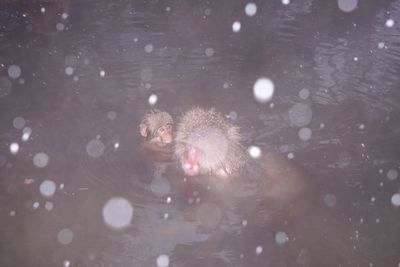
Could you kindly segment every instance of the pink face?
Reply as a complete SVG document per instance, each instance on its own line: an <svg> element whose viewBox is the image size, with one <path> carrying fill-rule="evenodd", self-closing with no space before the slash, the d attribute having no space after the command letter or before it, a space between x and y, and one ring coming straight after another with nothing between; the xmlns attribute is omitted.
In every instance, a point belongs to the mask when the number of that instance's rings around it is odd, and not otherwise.
<svg viewBox="0 0 400 267"><path fill-rule="evenodd" d="M168 144L172 142L172 126L169 124L166 125L161 127L157 130L157 134L161 139L161 143L164 144Z"/></svg>
<svg viewBox="0 0 400 267"><path fill-rule="evenodd" d="M200 171L199 162L199 158L203 155L203 151L200 149L191 145L187 144L186 146L185 144L185 152L181 162L182 167L186 175L193 176L198 175Z"/></svg>

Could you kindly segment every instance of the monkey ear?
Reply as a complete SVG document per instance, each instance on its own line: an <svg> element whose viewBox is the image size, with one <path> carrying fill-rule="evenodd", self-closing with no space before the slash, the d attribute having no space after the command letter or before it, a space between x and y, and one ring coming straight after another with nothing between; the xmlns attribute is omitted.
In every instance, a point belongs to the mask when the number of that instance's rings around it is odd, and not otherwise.
<svg viewBox="0 0 400 267"><path fill-rule="evenodd" d="M147 137L148 134L147 127L146 125L142 123L139 127L140 127L140 133L143 137Z"/></svg>

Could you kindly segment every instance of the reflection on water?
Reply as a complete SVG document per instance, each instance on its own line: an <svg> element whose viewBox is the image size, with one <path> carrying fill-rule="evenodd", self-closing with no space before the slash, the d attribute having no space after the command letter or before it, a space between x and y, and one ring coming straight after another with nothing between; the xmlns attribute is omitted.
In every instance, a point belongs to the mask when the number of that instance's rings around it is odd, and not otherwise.
<svg viewBox="0 0 400 267"><path fill-rule="evenodd" d="M0 156L1 266L320 266L396 266L400 263L398 234L399 152L399 62L400 57L399 30L400 1L293 1L255 1L256 10L245 11L247 2L233 1L79 1L34 1L30 3L7 0L0 3ZM224 193L217 184L185 178L174 164L158 170L139 151L138 122L149 107L149 97L152 93L157 96L155 106L177 117L193 105L215 106L241 127L244 145L272 149L304 167L316 192L313 206L294 220L281 218L266 208L251 215L249 211L256 198L250 192L246 203L238 209L227 208L223 203ZM257 103L252 94L253 84L261 77L269 78L275 85L274 95L268 103ZM115 208L104 218L104 207L111 198L118 198ZM261 224L255 224L257 215L269 218Z"/></svg>

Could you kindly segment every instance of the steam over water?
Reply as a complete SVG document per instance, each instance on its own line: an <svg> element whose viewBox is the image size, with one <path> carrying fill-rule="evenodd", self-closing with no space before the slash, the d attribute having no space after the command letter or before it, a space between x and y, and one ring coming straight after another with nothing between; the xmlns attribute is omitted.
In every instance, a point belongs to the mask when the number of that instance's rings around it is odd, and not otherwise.
<svg viewBox="0 0 400 267"><path fill-rule="evenodd" d="M400 177L400 1L315 0L249 1L185 1L171 0L119 1L93 0L21 1L3 0L0 4L0 206L1 218L0 266L80 267L87 266L400 266ZM149 107L168 111L176 119L192 106L215 107L240 128L245 149L255 161L267 151L274 151L303 168L315 191L315 202L295 220L279 216L267 208L252 209L258 198L250 188L244 189L247 204L226 208L224 182L211 182L205 177L185 177L175 164L156 168L146 160L140 150L139 122ZM266 218L261 224L257 217Z"/></svg>

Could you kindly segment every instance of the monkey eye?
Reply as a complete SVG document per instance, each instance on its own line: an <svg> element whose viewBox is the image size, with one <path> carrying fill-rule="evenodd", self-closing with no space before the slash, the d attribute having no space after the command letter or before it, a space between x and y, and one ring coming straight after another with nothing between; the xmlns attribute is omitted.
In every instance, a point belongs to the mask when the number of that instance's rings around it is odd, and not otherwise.
<svg viewBox="0 0 400 267"><path fill-rule="evenodd" d="M158 129L158 133L162 134L165 130L165 128L164 127L161 127Z"/></svg>

